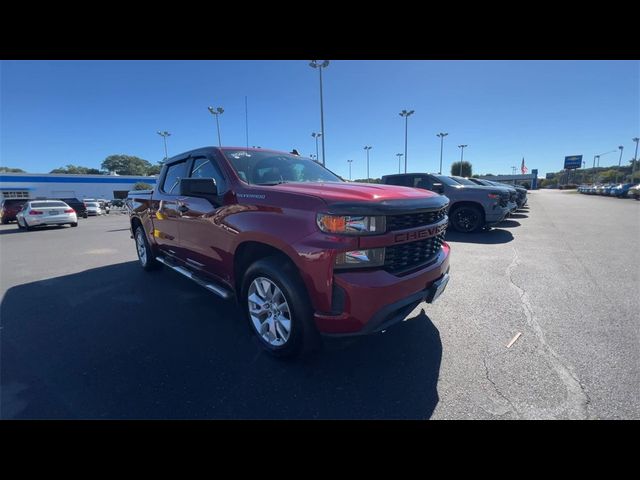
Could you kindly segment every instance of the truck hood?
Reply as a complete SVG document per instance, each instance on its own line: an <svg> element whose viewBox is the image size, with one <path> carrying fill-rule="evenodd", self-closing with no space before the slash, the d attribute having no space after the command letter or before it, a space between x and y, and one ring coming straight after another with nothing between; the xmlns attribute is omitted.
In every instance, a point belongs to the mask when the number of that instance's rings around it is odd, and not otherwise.
<svg viewBox="0 0 640 480"><path fill-rule="evenodd" d="M293 182L267 187L283 193L311 195L322 199L327 205L327 213L343 215L393 215L438 210L445 207L449 204L449 199L445 196L430 191L391 185L355 183L331 183Z"/></svg>
<svg viewBox="0 0 640 480"><path fill-rule="evenodd" d="M265 187L276 191L309 195L316 196L323 199L329 204L336 202L380 202L388 200L405 200L430 198L440 196L437 194L429 191L391 185L376 184L354 183L347 182L341 183L337 183L329 182L325 183L313 182L291 182Z"/></svg>

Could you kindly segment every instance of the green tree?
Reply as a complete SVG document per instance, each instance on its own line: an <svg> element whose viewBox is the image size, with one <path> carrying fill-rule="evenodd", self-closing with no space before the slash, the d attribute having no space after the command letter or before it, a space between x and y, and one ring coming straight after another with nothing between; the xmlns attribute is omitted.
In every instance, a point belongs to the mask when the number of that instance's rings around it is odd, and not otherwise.
<svg viewBox="0 0 640 480"><path fill-rule="evenodd" d="M72 174L99 174L103 173L99 170L94 168L79 166L69 164L65 167L61 167L53 170L49 173Z"/></svg>
<svg viewBox="0 0 640 480"><path fill-rule="evenodd" d="M155 165L153 165L148 169L147 174L148 175L159 175L161 169L163 164L163 162L159 162Z"/></svg>
<svg viewBox="0 0 640 480"><path fill-rule="evenodd" d="M451 167L451 175L457 176L470 177L472 176L472 164L467 161L462 161L462 175L460 172L460 161L453 163Z"/></svg>
<svg viewBox="0 0 640 480"><path fill-rule="evenodd" d="M357 179L353 180L353 182L364 183L381 184L381 179L379 178L372 178L370 179Z"/></svg>
<svg viewBox="0 0 640 480"><path fill-rule="evenodd" d="M133 190L152 190L153 188L153 186L147 183L143 182L138 182L134 185Z"/></svg>
<svg viewBox="0 0 640 480"><path fill-rule="evenodd" d="M26 173L25 171L19 168L15 168L0 166L0 173Z"/></svg>
<svg viewBox="0 0 640 480"><path fill-rule="evenodd" d="M117 155L109 155L102 163L102 168L110 172L114 172L120 175L148 175L149 170L152 168L152 164L146 160L133 156L119 154Z"/></svg>

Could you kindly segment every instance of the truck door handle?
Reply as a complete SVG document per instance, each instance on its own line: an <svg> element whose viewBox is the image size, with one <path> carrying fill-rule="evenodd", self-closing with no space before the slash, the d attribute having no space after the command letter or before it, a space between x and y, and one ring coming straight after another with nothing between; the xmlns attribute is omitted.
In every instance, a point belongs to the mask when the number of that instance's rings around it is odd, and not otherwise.
<svg viewBox="0 0 640 480"><path fill-rule="evenodd" d="M189 207L183 204L179 206L178 209L181 213L185 213L189 211Z"/></svg>

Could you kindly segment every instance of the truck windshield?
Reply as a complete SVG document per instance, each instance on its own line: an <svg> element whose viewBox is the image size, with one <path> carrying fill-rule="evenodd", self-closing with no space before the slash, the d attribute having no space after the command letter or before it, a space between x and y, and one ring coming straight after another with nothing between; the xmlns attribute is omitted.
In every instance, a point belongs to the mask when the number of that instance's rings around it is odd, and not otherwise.
<svg viewBox="0 0 640 480"><path fill-rule="evenodd" d="M450 178L452 178L457 182L463 185L477 186L477 184L463 177L455 176L454 176Z"/></svg>
<svg viewBox="0 0 640 480"><path fill-rule="evenodd" d="M342 182L343 180L322 166L310 159L294 155L275 152L248 150L223 149L223 153L240 178L247 183L257 185L272 185L289 182Z"/></svg>
<svg viewBox="0 0 640 480"><path fill-rule="evenodd" d="M447 176L441 175L432 175L436 178L441 182L449 186L460 186L460 183L457 182L451 178Z"/></svg>

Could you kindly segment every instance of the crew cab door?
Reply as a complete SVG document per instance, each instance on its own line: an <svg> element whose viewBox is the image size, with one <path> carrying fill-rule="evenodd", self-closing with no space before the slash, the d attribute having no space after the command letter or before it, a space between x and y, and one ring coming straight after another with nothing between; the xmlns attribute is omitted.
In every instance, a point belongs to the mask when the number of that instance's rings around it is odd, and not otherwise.
<svg viewBox="0 0 640 480"><path fill-rule="evenodd" d="M187 176L190 158L184 158L173 162L167 166L167 170L153 194L154 205L157 209L153 221L155 241L163 252L171 256L180 258L184 258L184 253L180 251L179 237L180 239L179 226L181 214L178 209L178 203L180 179Z"/></svg>
<svg viewBox="0 0 640 480"><path fill-rule="evenodd" d="M188 175L189 178L214 179L218 192L217 198L205 198L194 196L178 196L178 209L180 217L180 247L185 256L184 260L192 270L203 272L227 283L231 282L230 274L231 266L224 267L225 262L231 261L231 242L233 234L225 224L223 211L224 203L223 197L228 189L228 183L223 174L215 157L208 155L203 155L192 158Z"/></svg>

